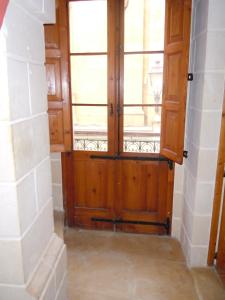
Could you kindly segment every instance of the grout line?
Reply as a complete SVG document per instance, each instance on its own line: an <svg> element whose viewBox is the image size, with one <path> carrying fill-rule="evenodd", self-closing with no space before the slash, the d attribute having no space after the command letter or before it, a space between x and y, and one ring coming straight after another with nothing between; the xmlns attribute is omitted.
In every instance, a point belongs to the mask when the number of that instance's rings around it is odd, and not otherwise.
<svg viewBox="0 0 225 300"><path fill-rule="evenodd" d="M35 199L36 212L40 211L39 210L38 198L37 183L37 176L36 167L33 171L34 181L34 185Z"/></svg>
<svg viewBox="0 0 225 300"><path fill-rule="evenodd" d="M221 113L222 116L222 108L220 109L200 109L191 105L189 107L190 110L194 110L200 113Z"/></svg>
<svg viewBox="0 0 225 300"><path fill-rule="evenodd" d="M29 226L23 233L20 237L12 236L5 238L0 237L0 242L13 241L22 241L22 240L27 234L35 224L39 218L40 216L47 207L51 202L52 201L52 197L47 200L47 201L37 213L32 222Z"/></svg>
<svg viewBox="0 0 225 300"><path fill-rule="evenodd" d="M32 103L31 98L31 89L30 74L30 66L28 62L27 64L27 69L28 83L28 89L29 99L29 103L30 115L32 115L32 106L31 101Z"/></svg>
<svg viewBox="0 0 225 300"><path fill-rule="evenodd" d="M43 66L45 62L43 59L43 61L39 61L33 60L27 57L25 57L11 53L5 51L1 51L1 52L6 58L16 61L24 63L27 63L37 65Z"/></svg>
<svg viewBox="0 0 225 300"><path fill-rule="evenodd" d="M17 1L13 0L11 0L15 6L19 7L22 11L32 19L41 25L44 23L39 19L39 18L35 16L35 12L32 12L32 13L28 10L27 10L22 6L17 3Z"/></svg>
<svg viewBox="0 0 225 300"><path fill-rule="evenodd" d="M42 254L38 260L36 265L35 267L29 276L26 283L26 288L27 288L32 280L34 275L40 266L41 262L42 262L44 257L46 254L53 239L55 238L56 234L53 232Z"/></svg>
<svg viewBox="0 0 225 300"><path fill-rule="evenodd" d="M27 285L21 284L22 285L16 284L11 284L5 283L7 284L3 283L0 283L0 289L1 287L5 287L14 288L12 287L20 288L24 288L25 290L26 286Z"/></svg>
<svg viewBox="0 0 225 300"><path fill-rule="evenodd" d="M58 290L56 290L56 296L55 298L56 300L59 294L59 292L60 292L63 285L65 279L67 275L68 271L66 270L64 273L63 277L59 285Z"/></svg>
<svg viewBox="0 0 225 300"><path fill-rule="evenodd" d="M193 67L193 72L191 72L195 75L196 74L201 74L199 75L204 74L202 75L209 74L220 74L224 75L225 73L224 69L211 69L205 70L207 69L199 70L195 70Z"/></svg>
<svg viewBox="0 0 225 300"><path fill-rule="evenodd" d="M11 181L0 182L0 186L7 186L5 185L12 186L17 186L19 184L27 177L39 167L40 167L40 165L49 159L50 159L50 156L49 155L47 156L39 162L29 171L24 175L20 178L15 181L9 182Z"/></svg>
<svg viewBox="0 0 225 300"><path fill-rule="evenodd" d="M52 197L50 197L47 201L41 208L38 212L34 219L33 220L33 221L29 226L23 233L21 237L21 241L33 227L39 218L40 216L47 207L51 202L52 201Z"/></svg>

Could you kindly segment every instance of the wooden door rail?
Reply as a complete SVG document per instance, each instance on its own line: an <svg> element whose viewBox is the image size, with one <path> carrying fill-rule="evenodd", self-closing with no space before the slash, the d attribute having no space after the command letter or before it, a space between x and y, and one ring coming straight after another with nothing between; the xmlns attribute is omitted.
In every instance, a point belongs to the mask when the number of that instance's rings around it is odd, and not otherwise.
<svg viewBox="0 0 225 300"><path fill-rule="evenodd" d="M127 224L140 225L144 225L159 226L164 227L166 231L166 234L169 235L170 231L170 220L168 217L165 222L166 223L160 222L143 221L129 220L116 219L98 218L94 218L94 217L90 219L94 222L103 222L112 223L116 225L117 224Z"/></svg>
<svg viewBox="0 0 225 300"><path fill-rule="evenodd" d="M173 168L173 161L168 159L168 158L161 156L146 157L144 156L123 156L117 155L113 156L107 155L91 155L90 158L93 159L100 159L117 160L129 160L146 161L167 161L170 169L172 170Z"/></svg>

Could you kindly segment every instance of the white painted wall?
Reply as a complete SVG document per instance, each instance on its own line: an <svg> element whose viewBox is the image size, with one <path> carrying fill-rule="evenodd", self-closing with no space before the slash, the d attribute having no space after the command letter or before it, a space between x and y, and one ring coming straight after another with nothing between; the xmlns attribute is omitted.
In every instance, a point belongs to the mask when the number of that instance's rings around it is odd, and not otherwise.
<svg viewBox="0 0 225 300"><path fill-rule="evenodd" d="M225 6L225 0L194 0L193 3L190 69L194 74L194 81L190 83L187 110L186 133L186 145L185 149L189 151L189 157L185 162L183 167L176 168L177 175L175 180L181 190L181 199L177 197L176 186L174 197L174 222L173 235L180 239L187 261L190 266L203 266L207 264L207 259L214 190L219 138L222 112L222 106L224 90L225 74L225 20L224 16ZM183 184L180 180L180 175L183 171ZM178 208L182 205L182 211ZM179 210L179 214L175 213Z"/></svg>
<svg viewBox="0 0 225 300"><path fill-rule="evenodd" d="M0 161L0 299L8 300L45 299L47 294L51 293L52 297L47 299L66 299L66 294L61 298L65 283L66 266L65 249L62 241L54 234L51 179L47 107L47 94L44 62L45 56L43 21L54 22L55 0L38 1L26 0L10 0L3 25L0 31ZM58 285L54 284L57 277Z"/></svg>

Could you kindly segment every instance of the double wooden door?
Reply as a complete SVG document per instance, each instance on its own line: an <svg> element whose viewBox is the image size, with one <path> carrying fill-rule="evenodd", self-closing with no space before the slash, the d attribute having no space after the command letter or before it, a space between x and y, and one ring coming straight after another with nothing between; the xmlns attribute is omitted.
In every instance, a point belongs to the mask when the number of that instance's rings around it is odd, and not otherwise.
<svg viewBox="0 0 225 300"><path fill-rule="evenodd" d="M68 222L70 226L77 225L87 228L101 228L150 233L169 233L171 220L174 170L174 162L183 163L184 128L190 27L191 0L107 0L77 1L57 0L57 24L46 27L46 41L47 73L49 92L50 131L52 140L52 151L70 151L62 154L63 168L64 198Z"/></svg>

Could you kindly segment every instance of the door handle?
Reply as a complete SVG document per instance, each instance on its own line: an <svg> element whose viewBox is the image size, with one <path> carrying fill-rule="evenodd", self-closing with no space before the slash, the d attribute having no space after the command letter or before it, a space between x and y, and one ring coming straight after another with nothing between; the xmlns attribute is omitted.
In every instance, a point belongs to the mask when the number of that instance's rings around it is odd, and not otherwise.
<svg viewBox="0 0 225 300"><path fill-rule="evenodd" d="M111 117L114 113L113 103L110 103L109 106L109 113Z"/></svg>

